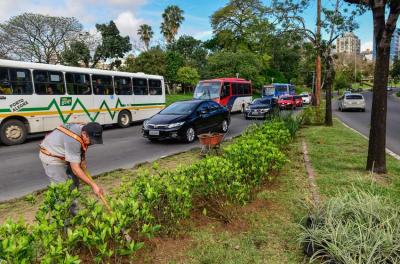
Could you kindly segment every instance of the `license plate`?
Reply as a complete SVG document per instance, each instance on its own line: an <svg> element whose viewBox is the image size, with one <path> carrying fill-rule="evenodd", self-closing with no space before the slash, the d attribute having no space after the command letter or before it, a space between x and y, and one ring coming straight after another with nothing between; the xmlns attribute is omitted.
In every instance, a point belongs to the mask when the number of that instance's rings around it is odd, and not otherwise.
<svg viewBox="0 0 400 264"><path fill-rule="evenodd" d="M157 136L161 133L158 131L154 130L150 130L149 133L149 135L156 136Z"/></svg>
<svg viewBox="0 0 400 264"><path fill-rule="evenodd" d="M252 114L255 115L260 115L262 113L258 111L253 111Z"/></svg>

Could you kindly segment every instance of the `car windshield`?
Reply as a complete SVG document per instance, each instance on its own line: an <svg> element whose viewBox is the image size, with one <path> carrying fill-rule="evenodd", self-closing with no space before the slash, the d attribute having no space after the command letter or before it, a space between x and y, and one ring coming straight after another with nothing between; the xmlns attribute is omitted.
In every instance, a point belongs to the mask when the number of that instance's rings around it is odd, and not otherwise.
<svg viewBox="0 0 400 264"><path fill-rule="evenodd" d="M270 99L256 99L254 100L253 100L252 104L255 105L266 104L270 104Z"/></svg>
<svg viewBox="0 0 400 264"><path fill-rule="evenodd" d="M349 100L361 100L364 98L360 95L346 95L346 99Z"/></svg>
<svg viewBox="0 0 400 264"><path fill-rule="evenodd" d="M221 83L219 82L200 82L197 86L195 90L194 97L196 99L213 99L218 98L220 97L220 93Z"/></svg>
<svg viewBox="0 0 400 264"><path fill-rule="evenodd" d="M281 97L281 100L293 100L292 97Z"/></svg>
<svg viewBox="0 0 400 264"><path fill-rule="evenodd" d="M308 94L302 94L301 97L308 97Z"/></svg>
<svg viewBox="0 0 400 264"><path fill-rule="evenodd" d="M190 114L194 111L198 104L199 103L191 102L176 102L167 107L159 113L162 115L186 115Z"/></svg>

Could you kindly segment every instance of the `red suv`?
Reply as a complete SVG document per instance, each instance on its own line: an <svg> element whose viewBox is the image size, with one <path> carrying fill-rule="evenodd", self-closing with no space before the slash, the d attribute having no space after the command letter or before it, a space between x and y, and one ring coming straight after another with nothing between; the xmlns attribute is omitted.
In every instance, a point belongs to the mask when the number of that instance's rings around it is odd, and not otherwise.
<svg viewBox="0 0 400 264"><path fill-rule="evenodd" d="M291 95L283 95L285 96L281 96L278 101L278 106L279 104L280 109L295 109L296 107L296 103L294 97Z"/></svg>

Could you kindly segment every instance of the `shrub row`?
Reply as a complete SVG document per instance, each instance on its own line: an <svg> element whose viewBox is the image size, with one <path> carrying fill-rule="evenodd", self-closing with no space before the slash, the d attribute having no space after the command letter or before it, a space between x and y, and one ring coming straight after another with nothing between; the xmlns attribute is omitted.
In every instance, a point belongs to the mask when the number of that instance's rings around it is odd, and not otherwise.
<svg viewBox="0 0 400 264"><path fill-rule="evenodd" d="M106 211L104 207L95 200L70 189L70 183L59 185L51 185L44 195L44 201L37 213L35 223L31 225L9 220L0 227L0 263L79 263L83 260L89 261L94 260L98 263L119 261L125 256L129 256L142 247L145 237L149 238L159 231L168 232L183 219L187 218L194 207L200 208L224 220L230 221L224 212L224 207L230 204L245 204L251 197L251 191L265 181L271 181L275 171L279 171L286 161L282 150L291 140L298 126L293 126L294 119L288 117L285 121L277 120L248 128L241 137L225 148L222 156L208 156L194 164L167 171L157 170L156 174L142 169L134 179L124 180L110 201L112 212ZM71 217L70 208L76 198L79 202L79 213Z"/></svg>

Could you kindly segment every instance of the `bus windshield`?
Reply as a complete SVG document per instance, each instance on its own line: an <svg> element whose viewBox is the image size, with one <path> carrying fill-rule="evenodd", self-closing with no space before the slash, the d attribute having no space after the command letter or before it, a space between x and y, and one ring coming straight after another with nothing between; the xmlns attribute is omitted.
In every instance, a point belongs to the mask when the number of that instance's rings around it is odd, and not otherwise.
<svg viewBox="0 0 400 264"><path fill-rule="evenodd" d="M268 87L264 87L263 92L263 96L265 97L270 96L274 96L275 94L275 88L271 86L271 88L269 85Z"/></svg>
<svg viewBox="0 0 400 264"><path fill-rule="evenodd" d="M220 93L221 83L219 82L200 82L197 86L195 90L194 97L196 99L213 99L218 98L220 97Z"/></svg>

